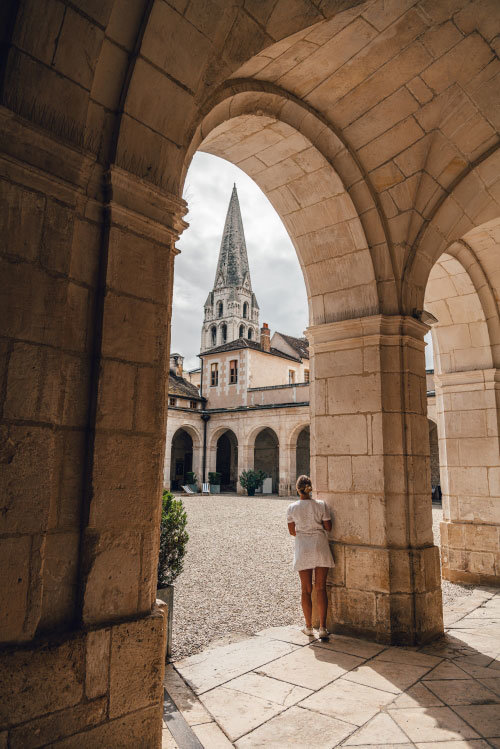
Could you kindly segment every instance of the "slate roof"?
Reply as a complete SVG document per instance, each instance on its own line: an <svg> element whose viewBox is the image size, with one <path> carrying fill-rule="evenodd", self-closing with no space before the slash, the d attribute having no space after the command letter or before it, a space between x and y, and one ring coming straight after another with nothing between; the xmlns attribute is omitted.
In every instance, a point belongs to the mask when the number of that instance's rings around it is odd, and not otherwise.
<svg viewBox="0 0 500 749"><path fill-rule="evenodd" d="M307 338L303 337L299 338L291 336L281 333L278 334L295 350L300 358L305 359L309 359L309 343Z"/></svg>
<svg viewBox="0 0 500 749"><path fill-rule="evenodd" d="M203 352L198 356L203 356L218 353L228 352L228 351L245 349L246 348L269 354L294 361L298 361L300 357L294 357L272 347L269 352L263 350L258 342L244 338L239 338Z"/></svg>
<svg viewBox="0 0 500 749"><path fill-rule="evenodd" d="M246 275L251 289L248 259L245 238L236 185L234 185L231 196L226 217L221 243L217 268L215 276L214 289L218 279L222 277L224 286L243 286Z"/></svg>
<svg viewBox="0 0 500 749"><path fill-rule="evenodd" d="M187 380L175 374L174 370L170 369L169 376L168 395L176 395L198 400L203 400L200 395L198 388Z"/></svg>

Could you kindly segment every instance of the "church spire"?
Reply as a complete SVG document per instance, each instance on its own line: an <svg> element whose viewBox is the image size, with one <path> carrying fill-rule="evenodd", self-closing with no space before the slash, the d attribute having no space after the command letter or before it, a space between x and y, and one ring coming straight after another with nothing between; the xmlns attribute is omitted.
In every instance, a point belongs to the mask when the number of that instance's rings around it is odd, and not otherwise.
<svg viewBox="0 0 500 749"><path fill-rule="evenodd" d="M243 286L247 279L247 288L251 291L251 285L247 252L243 226L236 185L234 184L228 208L220 247L218 263L214 283L214 290L218 287L234 287Z"/></svg>

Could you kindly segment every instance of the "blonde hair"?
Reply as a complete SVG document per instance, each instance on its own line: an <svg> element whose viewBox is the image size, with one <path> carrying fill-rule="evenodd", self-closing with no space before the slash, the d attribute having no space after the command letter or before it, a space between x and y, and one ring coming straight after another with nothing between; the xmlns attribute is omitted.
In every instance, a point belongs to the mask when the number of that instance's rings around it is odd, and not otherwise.
<svg viewBox="0 0 500 749"><path fill-rule="evenodd" d="M302 475L298 477L296 484L296 488L299 493L303 493L305 488L308 486L312 486L312 482L310 477L306 475Z"/></svg>

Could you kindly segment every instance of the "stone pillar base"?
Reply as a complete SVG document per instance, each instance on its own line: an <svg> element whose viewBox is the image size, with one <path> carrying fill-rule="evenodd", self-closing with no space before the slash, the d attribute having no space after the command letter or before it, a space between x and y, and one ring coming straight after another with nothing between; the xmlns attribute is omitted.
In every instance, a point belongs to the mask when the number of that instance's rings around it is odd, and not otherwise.
<svg viewBox="0 0 500 749"><path fill-rule="evenodd" d="M440 580L439 549L435 545L418 549L376 549L335 544L334 553L337 565L332 571L329 581L329 606L327 624L330 631L362 637L386 644L401 645L421 645L443 635L442 598Z"/></svg>
<svg viewBox="0 0 500 749"><path fill-rule="evenodd" d="M452 582L480 585L489 585L500 586L500 526L476 523L462 523L454 521L440 523L442 544L441 549L442 577Z"/></svg>
<svg viewBox="0 0 500 749"><path fill-rule="evenodd" d="M21 648L13 647L0 654L0 737L7 746L31 746L34 734L40 747L66 738L65 746L135 746L160 747L161 739L166 623L164 612L156 606L152 615L126 622L35 641Z"/></svg>

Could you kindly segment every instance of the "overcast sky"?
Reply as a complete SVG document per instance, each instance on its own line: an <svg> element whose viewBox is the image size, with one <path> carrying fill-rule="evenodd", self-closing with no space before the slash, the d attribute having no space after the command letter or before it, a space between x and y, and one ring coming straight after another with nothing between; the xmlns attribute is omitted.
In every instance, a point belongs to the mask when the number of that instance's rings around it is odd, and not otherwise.
<svg viewBox="0 0 500 749"><path fill-rule="evenodd" d="M267 321L273 334L275 330L301 337L308 324L307 301L304 282L295 250L278 215L256 183L237 167L224 160L198 151L194 157L186 179L184 195L190 209L186 219L190 225L176 245L181 251L175 262L171 351L180 353L185 357L184 368L191 369L200 366L199 354L204 302L213 285L223 227L233 185L236 182L245 233L252 285L260 307L260 325ZM427 345L427 366L432 367L432 355Z"/></svg>

